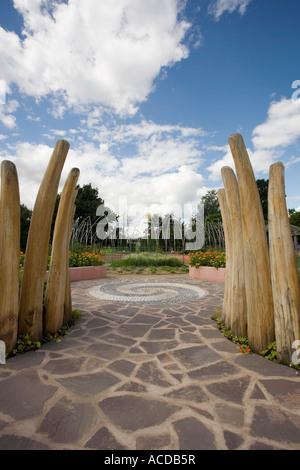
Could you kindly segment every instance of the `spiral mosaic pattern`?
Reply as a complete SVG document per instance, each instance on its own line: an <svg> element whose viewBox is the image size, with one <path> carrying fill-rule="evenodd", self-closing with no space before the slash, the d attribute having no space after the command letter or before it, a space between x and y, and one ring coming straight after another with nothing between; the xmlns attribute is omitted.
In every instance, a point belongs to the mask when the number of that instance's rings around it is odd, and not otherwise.
<svg viewBox="0 0 300 470"><path fill-rule="evenodd" d="M140 283L133 282L129 283L120 283L97 286L89 289L89 294L99 299L118 302L131 303L145 303L149 304L166 303L184 303L184 302L198 299L204 296L207 293L202 289L195 286L175 283Z"/></svg>

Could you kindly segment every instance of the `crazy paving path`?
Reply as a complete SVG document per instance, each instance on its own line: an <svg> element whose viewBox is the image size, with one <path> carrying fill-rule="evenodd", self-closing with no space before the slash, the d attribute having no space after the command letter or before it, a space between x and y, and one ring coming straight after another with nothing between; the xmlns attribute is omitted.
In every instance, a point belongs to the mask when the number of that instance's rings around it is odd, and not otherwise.
<svg viewBox="0 0 300 470"><path fill-rule="evenodd" d="M223 337L210 315L221 308L224 285L217 283L194 281L186 275L136 277L112 275L103 280L72 283L73 307L84 313L61 343L48 343L39 350L10 359L0 367L0 449L76 449L131 450L288 449L300 449L300 375L291 368L273 363L255 354L242 355L234 344ZM170 283L198 287L205 291L204 296L195 299L184 296L184 292L193 292L182 288L182 302L166 302L167 296L159 303L134 303L133 297L136 282L146 284L139 293L147 296L147 283L168 283L159 294L170 295ZM120 292L128 296L129 302L98 299L88 291L96 286L102 286L113 295ZM158 292L153 285L153 295Z"/></svg>

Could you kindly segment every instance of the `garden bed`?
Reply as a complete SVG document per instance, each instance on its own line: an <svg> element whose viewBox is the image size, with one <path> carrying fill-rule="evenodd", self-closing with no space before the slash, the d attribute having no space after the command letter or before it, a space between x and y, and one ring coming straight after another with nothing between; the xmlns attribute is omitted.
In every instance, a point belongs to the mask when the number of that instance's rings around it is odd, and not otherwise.
<svg viewBox="0 0 300 470"><path fill-rule="evenodd" d="M205 280L215 282L225 282L226 270L226 268L216 268L212 267L204 266L199 267L189 266L189 276L193 279Z"/></svg>
<svg viewBox="0 0 300 470"><path fill-rule="evenodd" d="M105 265L101 265L99 266L93 266L77 267L73 267L69 268L70 281L90 280L94 279L98 279L105 278L106 276L106 267ZM47 270L46 278L47 280L48 275L48 271Z"/></svg>
<svg viewBox="0 0 300 470"><path fill-rule="evenodd" d="M88 280L104 278L106 277L106 266L104 265L99 265L101 266L97 266L77 267L69 268L70 279L71 283L73 281Z"/></svg>
<svg viewBox="0 0 300 470"><path fill-rule="evenodd" d="M193 279L206 280L214 282L225 282L226 270L226 253L215 250L213 251L199 251L189 254L189 276Z"/></svg>

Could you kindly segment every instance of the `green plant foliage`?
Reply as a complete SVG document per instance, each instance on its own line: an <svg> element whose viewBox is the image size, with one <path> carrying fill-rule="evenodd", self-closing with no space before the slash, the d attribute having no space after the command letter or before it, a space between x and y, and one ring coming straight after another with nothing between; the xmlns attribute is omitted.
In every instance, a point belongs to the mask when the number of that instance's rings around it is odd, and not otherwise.
<svg viewBox="0 0 300 470"><path fill-rule="evenodd" d="M260 352L260 355L274 362L277 362L277 354L276 343L275 341L268 345L266 350Z"/></svg>
<svg viewBox="0 0 300 470"><path fill-rule="evenodd" d="M205 266L219 268L226 268L226 256L225 252L218 251L214 250L215 251L199 251L189 254L189 262L190 266L197 268L201 266Z"/></svg>
<svg viewBox="0 0 300 470"><path fill-rule="evenodd" d="M248 337L234 337L231 330L227 330L224 325L221 315L222 312L215 309L215 313L209 317L217 322L218 327L224 336L231 341L237 345L237 349L241 352L245 354L250 354L251 350L248 344ZM276 363L278 362L277 352L276 345L275 341L268 345L266 350L260 352L259 354L263 357ZM290 363L289 366L297 370L300 370L299 364Z"/></svg>
<svg viewBox="0 0 300 470"><path fill-rule="evenodd" d="M95 252L91 250L83 251L69 251L69 267L76 267L95 266L99 266L104 264L104 260L102 259L100 254ZM23 273L24 266L25 260L25 254L22 252L20 252L20 280ZM49 254L47 266L47 269L49 269L51 258Z"/></svg>
<svg viewBox="0 0 300 470"><path fill-rule="evenodd" d="M21 354L25 352L35 350L39 348L40 348L41 344L40 342L32 342L29 337L28 335L21 335L17 340L16 346L13 350L11 354L11 356L13 356Z"/></svg>
<svg viewBox="0 0 300 470"><path fill-rule="evenodd" d="M248 344L248 338L246 337L241 337L233 336L232 332L230 329L226 329L223 321L221 315L222 312L216 310L216 313L210 316L214 321L216 321L219 329L223 335L223 336L237 345L237 349L241 352L245 354L250 354L251 350Z"/></svg>
<svg viewBox="0 0 300 470"><path fill-rule="evenodd" d="M121 260L116 261L110 264L113 267L123 267L127 266L136 267L159 267L163 266L176 267L182 267L183 263L177 258L173 256L169 255L164 255L157 253L138 253L124 256Z"/></svg>
<svg viewBox="0 0 300 470"><path fill-rule="evenodd" d="M298 273L300 279L300 254L298 253L296 255L297 265Z"/></svg>
<svg viewBox="0 0 300 470"><path fill-rule="evenodd" d="M96 253L90 252L85 252L79 253L73 252L69 252L69 267L78 267L95 266L99 266L104 264L104 262L100 255Z"/></svg>
<svg viewBox="0 0 300 470"><path fill-rule="evenodd" d="M81 317L81 313L77 310L72 311L72 316L68 322L64 325L55 333L46 335L40 343L39 341L35 342L31 341L29 335L22 335L17 338L16 346L9 355L5 356L8 358L11 357L16 356L29 351L33 351L38 349L44 344L48 343L49 341L53 341L59 343L65 335L69 334L69 330L75 323L77 319Z"/></svg>

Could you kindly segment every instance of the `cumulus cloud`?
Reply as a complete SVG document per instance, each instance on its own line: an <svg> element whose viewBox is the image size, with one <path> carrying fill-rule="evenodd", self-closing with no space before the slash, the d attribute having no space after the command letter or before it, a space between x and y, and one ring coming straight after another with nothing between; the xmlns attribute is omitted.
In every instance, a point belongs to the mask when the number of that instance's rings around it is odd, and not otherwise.
<svg viewBox="0 0 300 470"><path fill-rule="evenodd" d="M300 138L300 100L283 98L279 101L270 103L266 121L255 127L252 134L252 148L247 149L255 173L259 173L268 174L270 165L275 162L286 158L285 153L290 146L297 143ZM220 159L215 160L207 169L210 173L210 179L217 181L221 179L221 170L222 166L230 166L234 169L234 162L228 145L225 149L221 147L212 149L214 150L225 151L225 155ZM285 163L287 168L299 162L299 157L294 156L290 156Z"/></svg>
<svg viewBox="0 0 300 470"><path fill-rule="evenodd" d="M201 196L205 194L204 181L199 169L203 163L202 152L201 148L204 131L200 129L176 126L161 126L153 122L142 121L142 123L109 127L100 127L96 138L90 142L84 141L75 146L71 146L61 177L60 192L71 168L78 167L81 171L79 185L92 183L93 187L97 187L101 196L109 207L117 207L121 198L126 197L134 216L138 206L145 212L146 207L154 211L159 205L166 214L176 204L181 206L195 202L200 202ZM55 138L52 145L37 145L25 142L10 146L9 150L1 154L0 159L9 159L15 163L18 170L20 185L21 201L32 208L47 165L53 150ZM127 156L120 158L119 154Z"/></svg>
<svg viewBox="0 0 300 470"><path fill-rule="evenodd" d="M253 134L253 144L258 149L273 149L277 147L283 148L295 143L300 136L300 100L295 101L291 99L282 98L280 102L272 102L268 111L268 117L266 121L254 129Z"/></svg>
<svg viewBox="0 0 300 470"><path fill-rule="evenodd" d="M217 0L210 3L209 8L209 13L211 13L214 17L217 22L220 18L225 12L232 13L237 10L241 15L244 15L248 5L251 1L252 0Z"/></svg>
<svg viewBox="0 0 300 470"><path fill-rule="evenodd" d="M18 101L16 100L10 100L5 104L0 104L0 121L4 126L5 127L9 129L14 129L16 126L16 119L14 115L12 114L18 109L19 105Z"/></svg>
<svg viewBox="0 0 300 470"><path fill-rule="evenodd" d="M112 0L68 0L70 2L42 0L13 0L14 6L23 17L24 26L21 38L15 33L0 28L0 66L7 84L15 83L23 93L36 98L55 97L54 110L56 117L61 117L67 107L78 107L92 104L108 106L120 115L131 115L135 113L139 104L147 99L162 68L171 66L188 56L188 50L183 41L190 26L179 14L185 1L179 0Z"/></svg>

